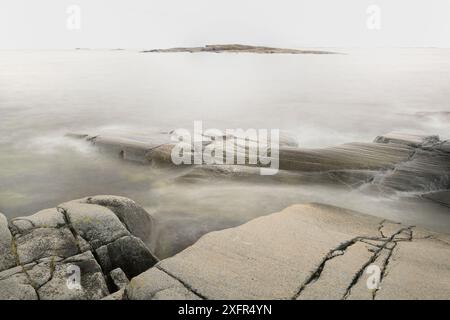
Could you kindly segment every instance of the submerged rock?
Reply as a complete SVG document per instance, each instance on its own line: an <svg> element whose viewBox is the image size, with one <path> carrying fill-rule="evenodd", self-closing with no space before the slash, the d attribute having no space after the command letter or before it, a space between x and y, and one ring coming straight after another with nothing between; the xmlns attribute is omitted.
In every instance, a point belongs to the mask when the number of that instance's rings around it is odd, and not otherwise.
<svg viewBox="0 0 450 320"><path fill-rule="evenodd" d="M446 206L450 208L450 190L443 190L445 191L440 191L427 193L422 195L423 198L427 199L440 204Z"/></svg>
<svg viewBox="0 0 450 320"><path fill-rule="evenodd" d="M402 144L414 147L432 146L440 141L438 135L428 135L411 133L397 132L393 132L380 136L375 139L375 142L380 143L391 143Z"/></svg>
<svg viewBox="0 0 450 320"><path fill-rule="evenodd" d="M4 216L0 214L0 249L2 254L0 258L0 299L100 299L125 286L128 279L139 274L154 265L158 260L148 248L153 226L152 219L147 212L130 199L112 196L94 196L64 203L55 208L43 210L31 216L12 219L8 224ZM73 280L72 286L68 282Z"/></svg>
<svg viewBox="0 0 450 320"><path fill-rule="evenodd" d="M276 180L288 176L282 171L289 171L299 173L324 173L315 177L321 182L327 180L334 183L359 186L366 183L366 190L389 192L397 191L404 192L413 192L418 194L450 188L450 145L448 141L441 141L438 136L409 133L392 132L378 137L372 143L349 143L331 147L316 149L298 148L294 135L287 133L280 134L279 155L279 177L271 177ZM214 155L217 163L212 165L203 158L202 168L186 172L186 179L192 179L193 174L217 174L239 178L259 175L261 171L253 169L268 166L260 162L250 163L247 140L234 136L223 137L202 135L202 153L216 148L219 153ZM138 161L156 165L174 165L171 155L175 144L168 136L158 138L157 141L147 142L141 138L126 137L126 144L123 138L77 135L127 160ZM226 151L232 151L236 156L243 158L245 163L227 164ZM194 163L194 150L188 149L185 156ZM264 160L274 160L269 156L259 154ZM300 183L306 180L304 174L301 179L296 179Z"/></svg>

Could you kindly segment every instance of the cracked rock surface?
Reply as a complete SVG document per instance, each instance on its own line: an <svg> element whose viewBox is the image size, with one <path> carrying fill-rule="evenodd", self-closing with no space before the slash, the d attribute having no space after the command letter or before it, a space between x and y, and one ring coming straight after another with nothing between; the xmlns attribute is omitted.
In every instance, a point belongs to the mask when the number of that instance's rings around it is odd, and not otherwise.
<svg viewBox="0 0 450 320"><path fill-rule="evenodd" d="M149 270L134 278L126 288L124 296L129 299L363 299L450 299L450 293L450 242L450 236L431 232L410 226L406 226L348 210L321 204L303 204L289 207L281 212L258 218L238 227L210 233L204 236L193 245L173 257L163 260ZM376 289L369 289L366 284L369 276L366 272L370 265L376 265L380 271L380 283Z"/></svg>
<svg viewBox="0 0 450 320"><path fill-rule="evenodd" d="M152 218L148 213L130 199L112 196L94 196L64 203L55 208L43 210L31 216L15 218L8 222L4 216L0 213L0 299L101 299L125 287L129 279L152 267L158 260L148 248L150 236L152 228ZM76 287L70 286L69 279L75 279ZM78 276L74 270L80 271Z"/></svg>

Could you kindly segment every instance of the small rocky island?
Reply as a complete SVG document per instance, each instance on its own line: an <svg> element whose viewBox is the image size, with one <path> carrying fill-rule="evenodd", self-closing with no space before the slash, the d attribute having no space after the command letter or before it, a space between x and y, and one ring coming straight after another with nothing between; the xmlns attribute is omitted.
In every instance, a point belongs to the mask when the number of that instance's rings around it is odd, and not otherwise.
<svg viewBox="0 0 450 320"><path fill-rule="evenodd" d="M320 50L312 50L294 49L278 48L262 46L256 46L237 44L220 44L216 45L208 45L201 47L179 47L164 49L159 49L145 50L141 52L146 53L177 53L181 52L196 53L202 52L213 53L247 53L270 54L335 54L335 52L324 51Z"/></svg>

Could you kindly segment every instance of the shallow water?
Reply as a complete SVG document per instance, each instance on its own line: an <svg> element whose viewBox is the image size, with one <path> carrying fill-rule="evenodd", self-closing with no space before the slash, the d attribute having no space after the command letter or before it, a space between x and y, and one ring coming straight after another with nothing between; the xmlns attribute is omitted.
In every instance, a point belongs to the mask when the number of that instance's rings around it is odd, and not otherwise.
<svg viewBox="0 0 450 320"><path fill-rule="evenodd" d="M127 196L141 203L157 218L161 234L158 250L161 256L169 255L192 242L203 233L240 224L252 218L273 212L297 202L323 202L450 233L450 213L448 208L400 195L367 195L358 190L317 183L284 184L269 178L256 181L214 178L205 178L181 184L177 178L183 170L161 169L121 161L104 155L85 143L63 137L66 132L113 133L147 135L180 127L192 130L194 120L202 120L205 128L279 128L294 133L302 147L324 147L352 141L371 141L378 135L394 130L417 130L450 138L449 117L439 111L450 111L450 50L438 49L355 50L333 49L347 54L332 55L182 54L146 54L130 51L0 51L0 211L10 217L30 214L65 201L93 194L113 194ZM428 116L414 114L418 112L437 112Z"/></svg>

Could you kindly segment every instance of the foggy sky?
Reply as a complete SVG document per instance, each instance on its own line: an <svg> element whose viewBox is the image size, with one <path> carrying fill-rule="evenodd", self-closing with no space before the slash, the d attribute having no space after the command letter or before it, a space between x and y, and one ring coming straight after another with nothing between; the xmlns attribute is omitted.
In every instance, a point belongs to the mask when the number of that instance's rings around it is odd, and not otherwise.
<svg viewBox="0 0 450 320"><path fill-rule="evenodd" d="M201 45L215 43L238 43L294 47L401 47L405 46L424 47L450 47L450 1L445 0L241 0L56 0L0 0L0 49L60 49L80 47L99 48L147 48ZM65 11L69 5L78 5L81 9L81 30L69 30L66 26L68 15ZM366 25L368 5L379 5L381 12L381 30L369 30Z"/></svg>

